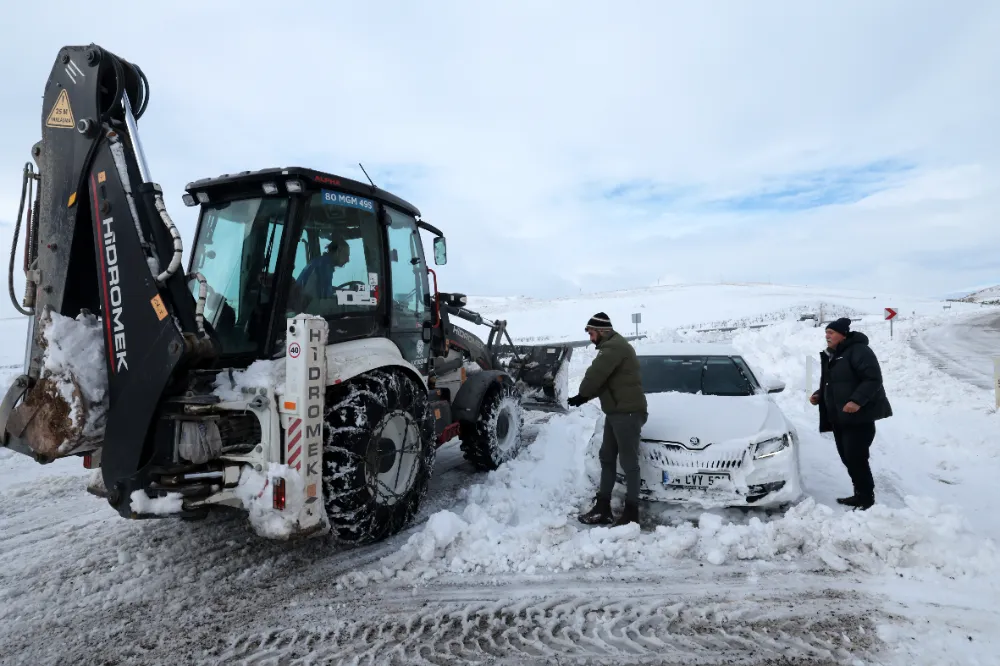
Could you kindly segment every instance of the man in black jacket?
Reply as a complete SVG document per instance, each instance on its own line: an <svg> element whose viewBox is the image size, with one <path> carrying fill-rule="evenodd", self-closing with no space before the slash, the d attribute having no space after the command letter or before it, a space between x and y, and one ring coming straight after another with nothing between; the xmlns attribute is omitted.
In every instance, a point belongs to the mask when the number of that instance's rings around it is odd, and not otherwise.
<svg viewBox="0 0 1000 666"><path fill-rule="evenodd" d="M854 493L851 497L837 498L839 503L864 510L874 505L874 482L869 462L869 450L876 434L875 421L892 416L892 410L884 389L879 363L864 334L850 330L851 319L841 318L829 324L826 330L827 349L820 354L821 366L820 388L810 398L811 404L819 406L820 432L833 432L839 454L853 482Z"/></svg>

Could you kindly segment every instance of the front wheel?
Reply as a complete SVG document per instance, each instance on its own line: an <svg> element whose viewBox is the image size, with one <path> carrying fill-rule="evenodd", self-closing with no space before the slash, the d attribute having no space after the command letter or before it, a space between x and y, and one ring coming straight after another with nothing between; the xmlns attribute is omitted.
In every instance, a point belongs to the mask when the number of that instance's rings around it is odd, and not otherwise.
<svg viewBox="0 0 1000 666"><path fill-rule="evenodd" d="M496 384L489 389L484 397L475 423L461 422L460 433L464 457L479 469L485 471L494 470L504 463L515 458L526 445L522 434L524 419L520 395L516 388L507 384Z"/></svg>
<svg viewBox="0 0 1000 666"><path fill-rule="evenodd" d="M399 369L378 369L364 373L344 384L328 388L324 422L323 482L325 507L333 530L341 540L357 544L378 541L401 531L418 511L420 502L426 493L435 460L434 424L426 392L421 384Z"/></svg>

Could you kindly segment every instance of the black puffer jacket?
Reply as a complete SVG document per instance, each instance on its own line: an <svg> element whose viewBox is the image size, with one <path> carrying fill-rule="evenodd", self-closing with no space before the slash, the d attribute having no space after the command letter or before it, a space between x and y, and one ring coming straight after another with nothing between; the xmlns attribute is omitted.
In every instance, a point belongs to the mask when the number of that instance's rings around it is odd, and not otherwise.
<svg viewBox="0 0 1000 666"><path fill-rule="evenodd" d="M820 432L830 432L835 424L844 427L869 423L892 416L892 410L883 385L881 370L876 356L869 345L869 339L862 333L853 331L834 349L820 353L821 369L820 389L816 393L819 403ZM844 412L843 408L849 401L859 405L861 409L853 414Z"/></svg>

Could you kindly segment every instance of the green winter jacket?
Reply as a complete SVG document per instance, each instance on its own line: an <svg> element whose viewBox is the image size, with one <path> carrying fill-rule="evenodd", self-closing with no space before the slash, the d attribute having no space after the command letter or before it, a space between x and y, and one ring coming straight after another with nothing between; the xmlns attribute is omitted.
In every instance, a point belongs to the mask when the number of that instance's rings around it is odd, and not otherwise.
<svg viewBox="0 0 1000 666"><path fill-rule="evenodd" d="M635 351L626 339L616 332L612 332L610 336L597 345L598 355L586 372L577 393L588 400L599 397L602 410L605 414L634 412L639 413L647 413L647 404L641 381L640 368Z"/></svg>

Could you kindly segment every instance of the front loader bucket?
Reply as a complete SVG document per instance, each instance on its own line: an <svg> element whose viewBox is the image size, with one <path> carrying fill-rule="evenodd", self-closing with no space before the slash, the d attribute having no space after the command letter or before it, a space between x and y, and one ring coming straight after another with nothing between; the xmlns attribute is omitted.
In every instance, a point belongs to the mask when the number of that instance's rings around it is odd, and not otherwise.
<svg viewBox="0 0 1000 666"><path fill-rule="evenodd" d="M507 372L514 378L522 395L522 405L529 410L556 412L567 412L569 362L572 355L572 346L552 344L553 345L513 345L499 346L494 350L497 367Z"/></svg>

